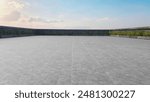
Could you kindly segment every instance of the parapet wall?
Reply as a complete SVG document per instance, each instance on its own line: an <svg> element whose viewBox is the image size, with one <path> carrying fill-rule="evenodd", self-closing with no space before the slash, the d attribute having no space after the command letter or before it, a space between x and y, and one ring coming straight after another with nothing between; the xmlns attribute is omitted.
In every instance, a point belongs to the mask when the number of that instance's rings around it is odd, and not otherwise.
<svg viewBox="0 0 150 102"><path fill-rule="evenodd" d="M36 32L35 33L38 35L61 35L76 36L108 36L109 34L109 30L52 30L54 29L49 30L45 30L41 29L43 30L38 29L34 31Z"/></svg>
<svg viewBox="0 0 150 102"><path fill-rule="evenodd" d="M30 29L24 28L8 27L4 27L0 26L0 38L4 38L15 37L30 36L43 35L50 35L54 36L57 35L61 36L59 35L75 36L108 36L109 34L109 30L69 30L53 29Z"/></svg>
<svg viewBox="0 0 150 102"><path fill-rule="evenodd" d="M34 32L34 30L32 29L21 28L9 27L0 27L0 38L4 38L17 37L27 36L31 36L35 35Z"/></svg>

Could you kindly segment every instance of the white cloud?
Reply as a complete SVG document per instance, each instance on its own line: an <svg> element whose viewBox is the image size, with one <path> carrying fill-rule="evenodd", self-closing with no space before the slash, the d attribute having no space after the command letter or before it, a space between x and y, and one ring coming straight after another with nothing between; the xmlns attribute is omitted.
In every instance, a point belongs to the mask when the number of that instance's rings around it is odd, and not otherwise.
<svg viewBox="0 0 150 102"><path fill-rule="evenodd" d="M28 21L32 23L34 22L38 22L41 23L39 22L44 23L59 23L64 21L62 20L49 20L38 17L30 17Z"/></svg>
<svg viewBox="0 0 150 102"><path fill-rule="evenodd" d="M9 22L14 21L18 21L20 19L21 15L21 13L17 11L13 11L8 14L2 17L4 18L1 18L5 21Z"/></svg>
<svg viewBox="0 0 150 102"><path fill-rule="evenodd" d="M29 3L25 2L25 0L5 0L5 4L3 4L3 8L2 11L0 6L0 10L1 12L0 15L0 24L17 26L30 27L39 27L39 28L43 26L44 27L55 27L55 25L60 25L58 24L65 22L62 20L57 18L55 19L49 18L51 19L47 19L40 17L35 17L30 15L30 17L28 14L24 14L24 12L25 8L29 6Z"/></svg>
<svg viewBox="0 0 150 102"><path fill-rule="evenodd" d="M25 3L24 3L19 0L13 0L9 2L8 1L8 6L10 6L15 9L18 10L23 9L25 7Z"/></svg>
<svg viewBox="0 0 150 102"><path fill-rule="evenodd" d="M112 20L108 17L102 17L104 18L100 18L96 19L96 21L101 22L106 22Z"/></svg>
<svg viewBox="0 0 150 102"><path fill-rule="evenodd" d="M85 29L103 29L110 28L111 23L114 21L112 18L106 17L100 17L102 18L98 17L93 18L95 17L91 18L93 17L87 17L85 18L76 19L66 20L66 21L62 26L65 28L75 28L79 29L79 28L83 29L87 28Z"/></svg>
<svg viewBox="0 0 150 102"><path fill-rule="evenodd" d="M22 11L24 8L26 4L23 0L5 0L4 4L3 2L3 7L0 7L1 10L0 11L1 12L0 17L1 22L5 22L8 23L12 21L18 21L21 17Z"/></svg>

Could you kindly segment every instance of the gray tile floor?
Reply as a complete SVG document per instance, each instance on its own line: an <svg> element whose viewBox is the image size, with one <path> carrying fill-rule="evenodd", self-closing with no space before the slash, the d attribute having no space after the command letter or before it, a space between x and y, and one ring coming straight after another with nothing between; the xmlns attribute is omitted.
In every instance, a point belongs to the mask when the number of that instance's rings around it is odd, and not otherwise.
<svg viewBox="0 0 150 102"><path fill-rule="evenodd" d="M28 85L26 84L33 85L85 85L89 84L100 85L143 85L147 84L150 85L150 40L133 39L125 38L110 37L94 36L37 36L33 37L24 37L16 38L0 39L0 84L3 85Z"/></svg>

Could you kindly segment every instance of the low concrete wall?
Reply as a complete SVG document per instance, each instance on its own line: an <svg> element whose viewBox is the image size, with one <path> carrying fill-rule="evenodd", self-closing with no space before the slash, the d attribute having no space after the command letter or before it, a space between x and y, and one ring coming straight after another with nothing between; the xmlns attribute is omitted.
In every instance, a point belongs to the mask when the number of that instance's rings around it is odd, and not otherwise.
<svg viewBox="0 0 150 102"><path fill-rule="evenodd" d="M30 36L43 35L60 35L75 36L108 36L109 34L109 30L64 30L54 29L56 30L52 29L30 29L22 28L10 27L6 27L0 26L0 38L4 38L15 37Z"/></svg>
<svg viewBox="0 0 150 102"><path fill-rule="evenodd" d="M32 29L21 28L9 27L0 27L0 38L5 38L16 37L29 36L35 35L34 32L34 30Z"/></svg>
<svg viewBox="0 0 150 102"><path fill-rule="evenodd" d="M76 36L108 36L109 34L109 30L51 30L53 29L49 30L48 30L39 29L35 30L35 33L38 35L61 35Z"/></svg>

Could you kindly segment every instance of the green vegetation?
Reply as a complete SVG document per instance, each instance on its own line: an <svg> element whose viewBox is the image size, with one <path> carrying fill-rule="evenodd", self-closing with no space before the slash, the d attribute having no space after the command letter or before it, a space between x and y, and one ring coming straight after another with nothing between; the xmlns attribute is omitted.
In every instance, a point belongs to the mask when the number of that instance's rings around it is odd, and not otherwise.
<svg viewBox="0 0 150 102"><path fill-rule="evenodd" d="M110 35L114 35L123 36L127 36L131 37L138 36L143 36L150 37L150 31L148 30L124 30L126 31L120 30L117 31L115 30L111 31L110 30Z"/></svg>

